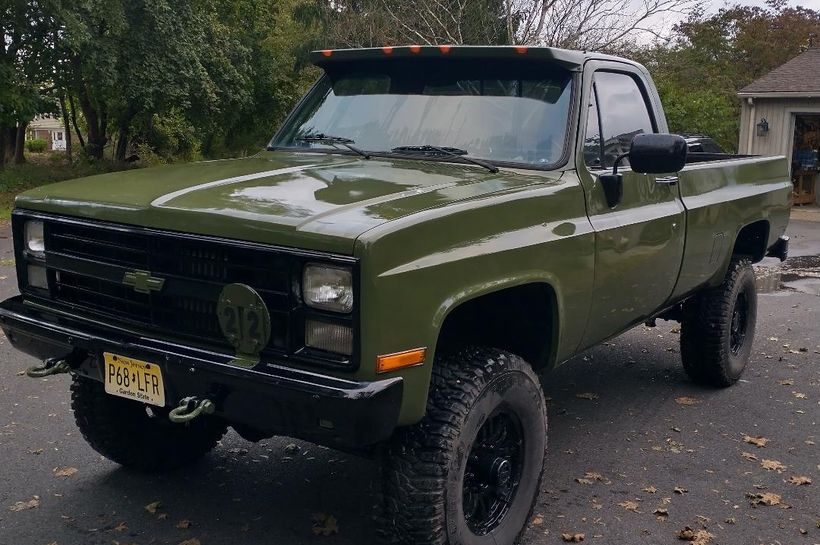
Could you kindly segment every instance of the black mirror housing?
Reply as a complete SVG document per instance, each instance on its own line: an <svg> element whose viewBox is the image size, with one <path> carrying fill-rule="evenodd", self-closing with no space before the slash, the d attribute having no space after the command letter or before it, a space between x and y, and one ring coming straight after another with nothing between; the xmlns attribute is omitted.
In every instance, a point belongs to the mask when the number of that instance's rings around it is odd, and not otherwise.
<svg viewBox="0 0 820 545"><path fill-rule="evenodd" d="M669 134L639 134L634 137L631 143L629 155L630 168L635 172L649 174L661 174L678 172L683 169L686 163L687 151L687 144L682 136Z"/></svg>

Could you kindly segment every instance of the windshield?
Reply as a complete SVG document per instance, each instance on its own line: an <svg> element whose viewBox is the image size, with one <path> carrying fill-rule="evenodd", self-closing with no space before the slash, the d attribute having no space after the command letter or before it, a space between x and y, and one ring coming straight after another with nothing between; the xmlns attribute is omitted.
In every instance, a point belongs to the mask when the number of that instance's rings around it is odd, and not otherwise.
<svg viewBox="0 0 820 545"><path fill-rule="evenodd" d="M512 62L492 69L485 64L464 61L406 62L397 60L388 62L350 63L329 69L270 144L275 147L328 150L340 147L315 135L349 139L357 148L375 153L389 153L396 148L411 146L437 146L461 150L470 156L497 162L520 163L542 167L557 163L563 154L567 129L571 89L571 74L560 67L530 62ZM406 149L395 151L412 155L418 151Z"/></svg>

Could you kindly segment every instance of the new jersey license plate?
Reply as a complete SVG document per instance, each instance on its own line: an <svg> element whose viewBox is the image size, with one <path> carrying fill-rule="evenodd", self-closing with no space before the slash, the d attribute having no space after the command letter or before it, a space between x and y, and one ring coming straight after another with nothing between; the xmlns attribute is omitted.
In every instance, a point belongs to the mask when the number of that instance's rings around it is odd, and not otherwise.
<svg viewBox="0 0 820 545"><path fill-rule="evenodd" d="M110 394L157 406L165 406L165 394L162 373L159 365L135 359L106 352L104 356L104 381L105 391Z"/></svg>

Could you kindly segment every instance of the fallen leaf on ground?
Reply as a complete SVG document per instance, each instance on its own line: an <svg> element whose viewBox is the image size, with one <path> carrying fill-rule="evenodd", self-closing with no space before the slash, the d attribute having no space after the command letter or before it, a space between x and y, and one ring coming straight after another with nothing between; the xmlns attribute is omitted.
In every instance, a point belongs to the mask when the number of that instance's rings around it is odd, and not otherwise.
<svg viewBox="0 0 820 545"><path fill-rule="evenodd" d="M534 525L539 525L543 524L544 520L544 519L543 515L539 514L532 519L531 524Z"/></svg>
<svg viewBox="0 0 820 545"><path fill-rule="evenodd" d="M791 476L788 481L790 483L796 485L806 485L811 484L812 480L806 476Z"/></svg>
<svg viewBox="0 0 820 545"><path fill-rule="evenodd" d="M632 511L638 513L638 509L639 505L638 503L633 501L628 500L617 504L620 506L629 511Z"/></svg>
<svg viewBox="0 0 820 545"><path fill-rule="evenodd" d="M156 514L157 510L162 506L162 502L160 501L154 501L144 506L145 510L152 514Z"/></svg>
<svg viewBox="0 0 820 545"><path fill-rule="evenodd" d="M653 486L648 486L642 489L643 493L644 492L653 494L657 492L657 488Z"/></svg>
<svg viewBox="0 0 820 545"><path fill-rule="evenodd" d="M201 543L199 539L195 538L191 538L183 541L178 544L179 545L201 545Z"/></svg>
<svg viewBox="0 0 820 545"><path fill-rule="evenodd" d="M10 511L17 512L34 508L38 508L40 504L39 496L33 496L32 500L20 501L16 502L11 506L9 508Z"/></svg>
<svg viewBox="0 0 820 545"><path fill-rule="evenodd" d="M781 496L773 493L765 492L766 493L749 494L747 495L750 499L752 505L763 505L768 506L779 505L781 502Z"/></svg>
<svg viewBox="0 0 820 545"><path fill-rule="evenodd" d="M714 536L714 535L705 530L694 530L687 526L682 530L679 531L677 535L678 539L691 542L697 545L705 545L709 543Z"/></svg>
<svg viewBox="0 0 820 545"><path fill-rule="evenodd" d="M584 541L585 537L585 533L562 533L561 536L564 542L572 542L576 543Z"/></svg>
<svg viewBox="0 0 820 545"><path fill-rule="evenodd" d="M580 484L586 485L590 485L593 484L593 481L583 478L576 478L575 481Z"/></svg>
<svg viewBox="0 0 820 545"><path fill-rule="evenodd" d="M761 436L754 437L747 435L743 435L743 441L747 443L752 444L760 448L764 447L770 440L766 438Z"/></svg>
<svg viewBox="0 0 820 545"><path fill-rule="evenodd" d="M191 527L192 526L192 522L190 520L184 519L182 520L181 520L176 524L176 528L183 529L187 529Z"/></svg>
<svg viewBox="0 0 820 545"><path fill-rule="evenodd" d="M327 536L338 533L338 522L336 518L331 515L327 515L323 513L314 513L312 516L313 521L312 532L316 535L322 535Z"/></svg>
<svg viewBox="0 0 820 545"><path fill-rule="evenodd" d="M798 392L794 392L793 390L792 394L793 394L795 398L802 399L806 399L806 394Z"/></svg>
<svg viewBox="0 0 820 545"><path fill-rule="evenodd" d="M691 397L687 397L683 396L685 397L679 397L675 399L676 400L674 401L680 405L689 406L699 403L699 400L696 399Z"/></svg>
<svg viewBox="0 0 820 545"><path fill-rule="evenodd" d="M760 462L762 467L767 470L774 470L778 472L784 471L788 467L776 460L764 459Z"/></svg>
<svg viewBox="0 0 820 545"><path fill-rule="evenodd" d="M167 520L169 515L166 513L160 513L157 515L157 519L160 520Z"/></svg>
<svg viewBox="0 0 820 545"><path fill-rule="evenodd" d="M669 513L667 508L662 508L658 507L660 508L655 509L654 514L657 515L662 518L663 517L668 517Z"/></svg>
<svg viewBox="0 0 820 545"><path fill-rule="evenodd" d="M53 472L56 477L69 477L77 473L78 469L73 467L64 467L62 468L58 467L54 468Z"/></svg>
<svg viewBox="0 0 820 545"><path fill-rule="evenodd" d="M687 489L683 487L675 487L673 490L674 493L679 494L683 494L688 492L688 489Z"/></svg>
<svg viewBox="0 0 820 545"><path fill-rule="evenodd" d="M114 531L121 532L128 530L127 522L123 521L116 525L113 529Z"/></svg>
<svg viewBox="0 0 820 545"><path fill-rule="evenodd" d="M600 397L596 394L591 392L583 392L585 393L580 393L576 394L576 397L580 399L592 400L596 400Z"/></svg>
<svg viewBox="0 0 820 545"><path fill-rule="evenodd" d="M794 384L794 381L790 379L785 379L787 380L779 380L778 383L785 386L792 385Z"/></svg>
<svg viewBox="0 0 820 545"><path fill-rule="evenodd" d="M742 452L741 455L744 458L752 461L756 461L758 460L757 456L751 453L746 452Z"/></svg>

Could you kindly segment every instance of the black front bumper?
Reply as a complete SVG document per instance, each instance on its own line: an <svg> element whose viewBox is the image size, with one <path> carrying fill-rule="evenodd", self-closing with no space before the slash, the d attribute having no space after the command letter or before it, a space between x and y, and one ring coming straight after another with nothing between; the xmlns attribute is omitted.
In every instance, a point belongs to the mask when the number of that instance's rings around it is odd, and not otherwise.
<svg viewBox="0 0 820 545"><path fill-rule="evenodd" d="M168 406L172 406L187 395L211 399L216 405L216 416L225 419L244 435L251 437L285 435L331 446L356 448L374 444L389 437L395 428L402 399L402 379L394 378L371 382L357 382L264 362L249 370L230 365L233 356L177 344L108 325L26 305L19 296L0 303L0 326L14 347L41 360L68 357L75 373L102 382L102 353L111 352L159 364L162 369Z"/></svg>

